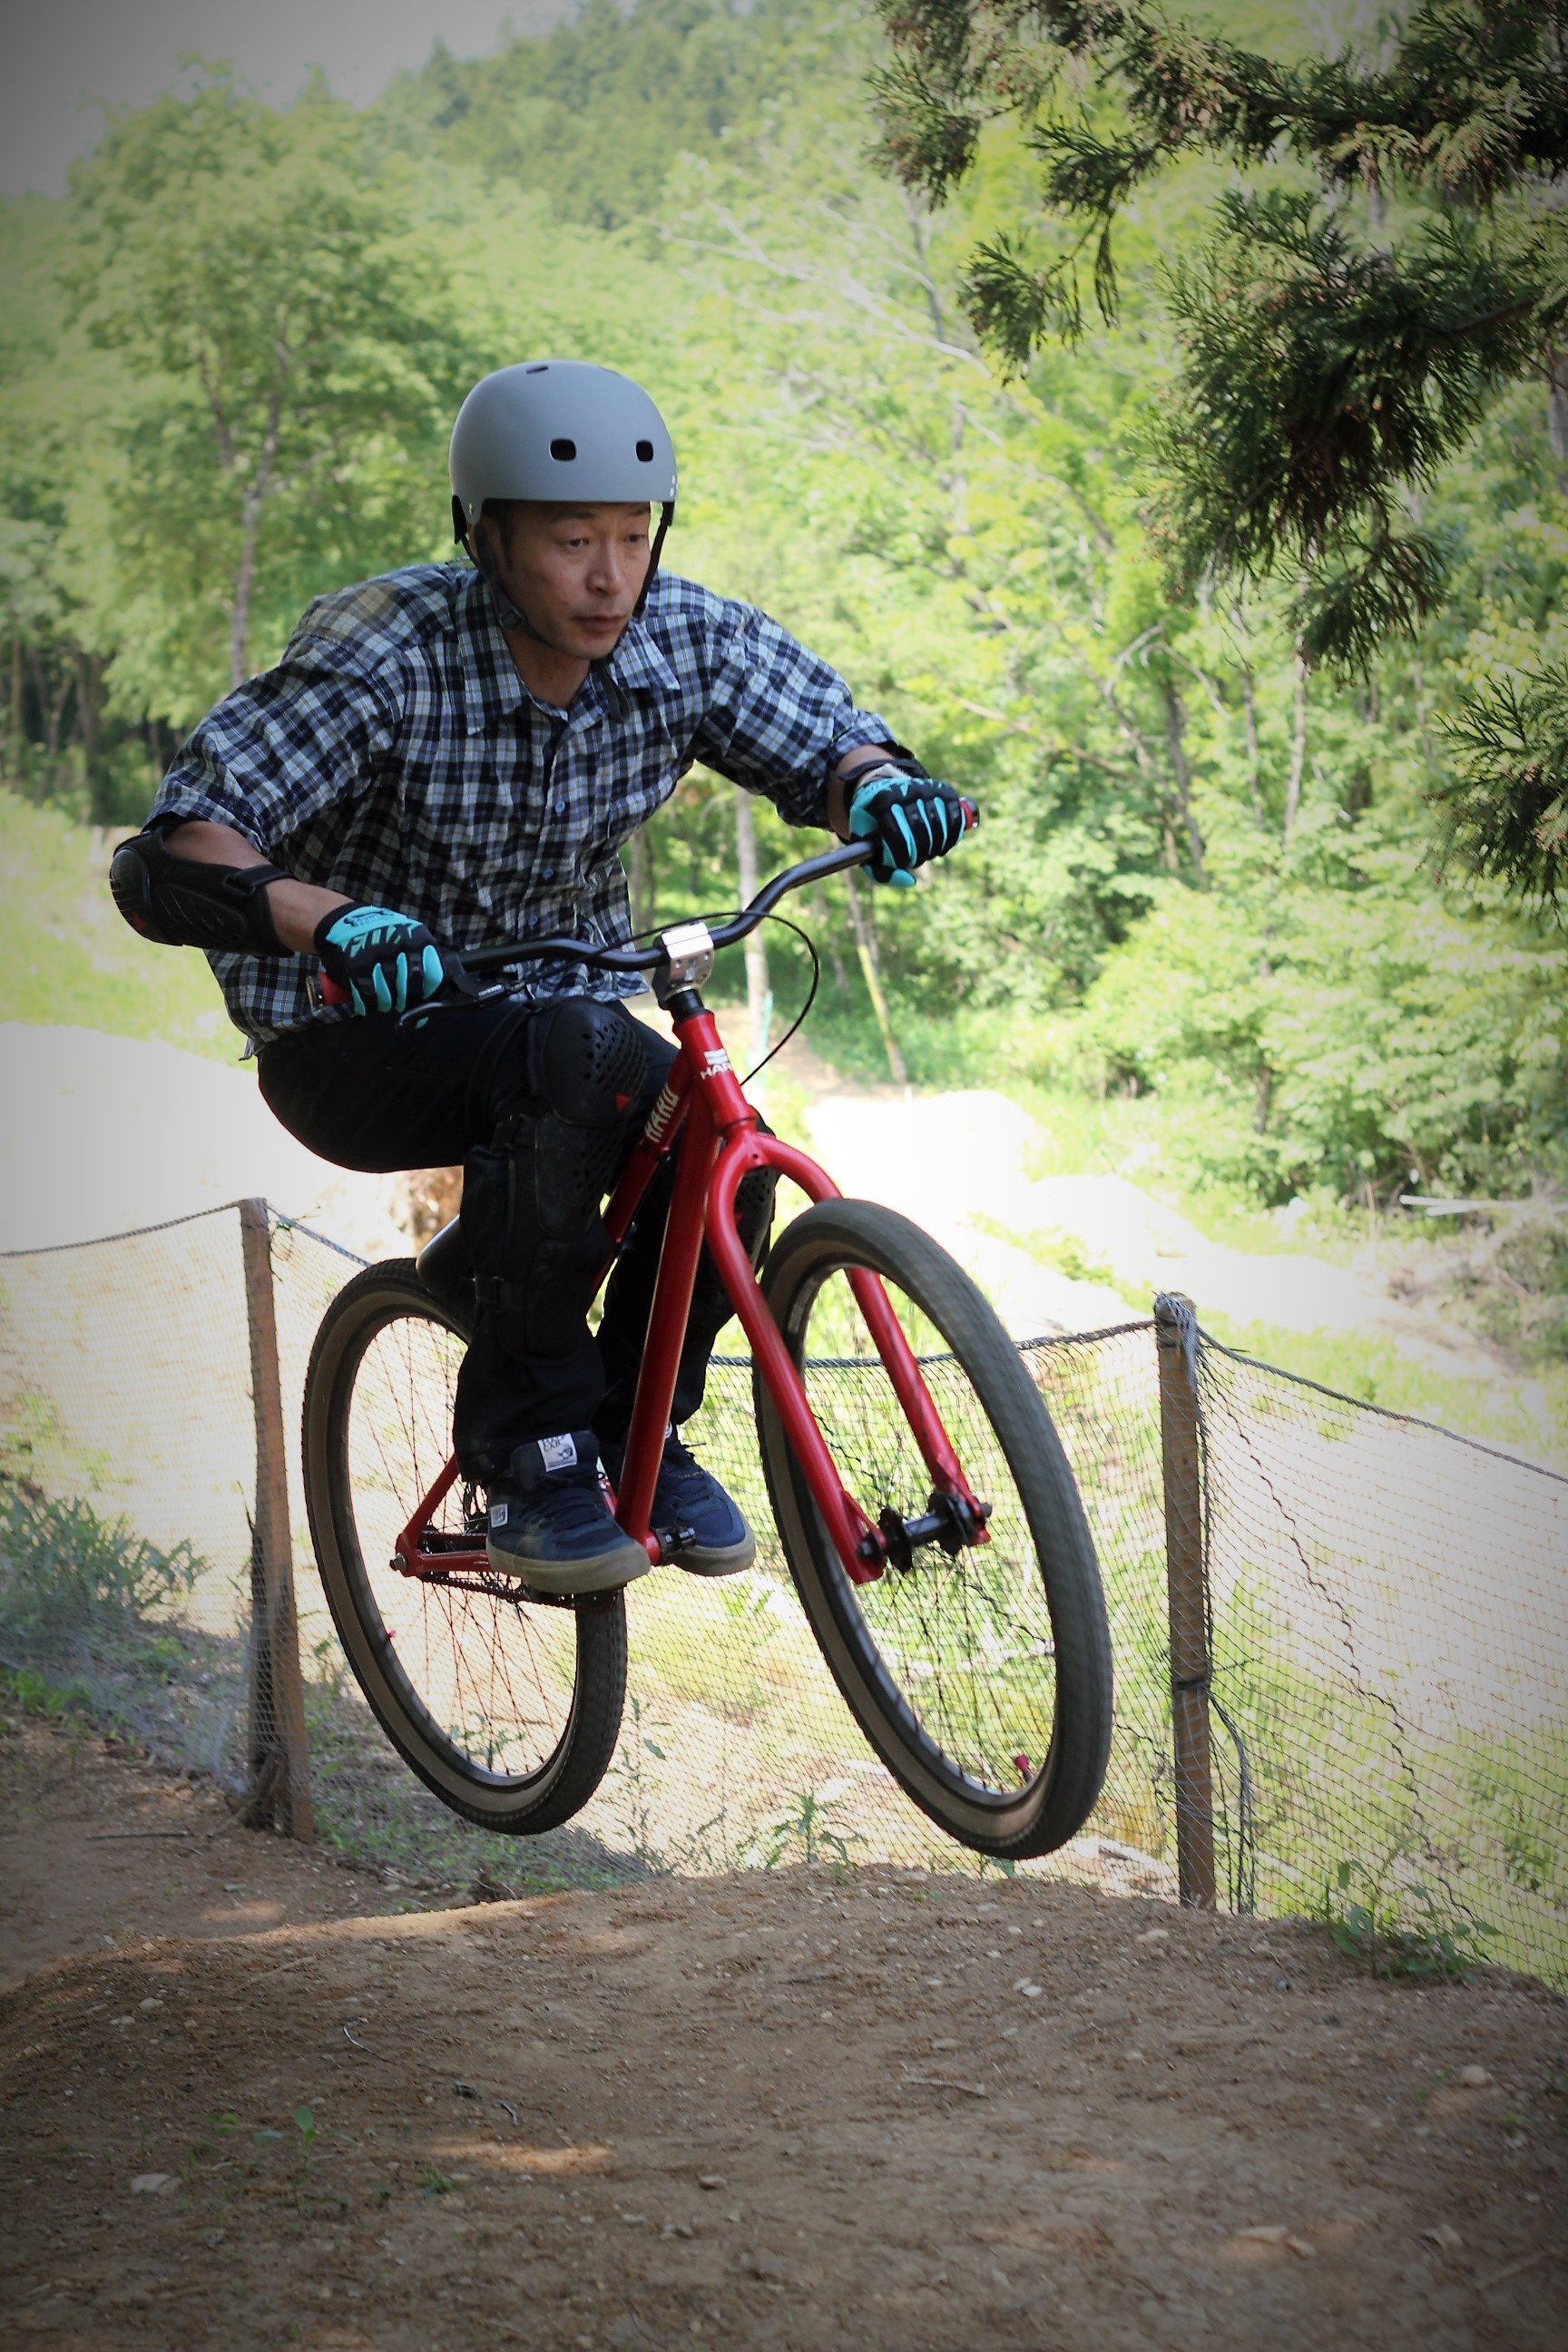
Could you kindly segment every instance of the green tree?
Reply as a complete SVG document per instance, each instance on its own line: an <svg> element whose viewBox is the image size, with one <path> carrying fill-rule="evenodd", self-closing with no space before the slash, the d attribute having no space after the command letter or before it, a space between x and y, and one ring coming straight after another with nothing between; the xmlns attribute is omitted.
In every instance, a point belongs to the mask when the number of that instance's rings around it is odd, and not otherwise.
<svg viewBox="0 0 1568 2352"><path fill-rule="evenodd" d="M1103 318L1118 310L1115 228L1148 185L1184 156L1223 165L1240 181L1216 194L1206 237L1165 282L1180 353L1170 402L1147 437L1157 477L1150 525L1178 591L1223 576L1288 583L1292 632L1302 661L1363 671L1386 637L1415 632L1444 595L1445 549L1421 519L1421 499L1463 453L1500 387L1533 375L1552 395L1555 430L1568 451L1568 369L1560 354L1568 309L1568 231L1557 190L1568 160L1568 12L1558 0L1422 0L1377 25L1374 52L1279 60L1135 0L877 0L895 56L877 82L887 161L909 185L940 200L974 171L987 122L1015 125L1033 184L973 247L964 272L964 301L979 333L1017 372L1049 337L1082 335L1088 278ZM1458 722L1470 765L1447 797L1451 841L1471 866L1548 898L1568 875L1568 681L1550 665L1528 678L1525 703L1478 700Z"/></svg>
<svg viewBox="0 0 1568 2352"><path fill-rule="evenodd" d="M316 86L285 113L246 95L225 69L200 69L188 91L110 118L103 143L72 173L77 251L68 277L92 339L119 354L140 391L111 526L119 559L112 593L136 605L147 701L184 716L214 685L220 631L229 683L247 675L261 595L270 630L333 542L382 539L399 561L433 540L436 517L417 506L465 373L465 352L409 160L394 155L369 169L359 119Z"/></svg>

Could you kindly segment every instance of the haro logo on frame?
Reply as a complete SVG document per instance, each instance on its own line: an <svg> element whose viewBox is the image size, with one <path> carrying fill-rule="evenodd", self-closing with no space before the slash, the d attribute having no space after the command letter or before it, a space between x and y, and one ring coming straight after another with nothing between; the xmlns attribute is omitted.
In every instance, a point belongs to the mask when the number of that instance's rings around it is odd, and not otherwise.
<svg viewBox="0 0 1568 2352"><path fill-rule="evenodd" d="M665 1085L647 1119L647 1133L653 1142L658 1142L667 1131L678 1108L679 1098L669 1086Z"/></svg>

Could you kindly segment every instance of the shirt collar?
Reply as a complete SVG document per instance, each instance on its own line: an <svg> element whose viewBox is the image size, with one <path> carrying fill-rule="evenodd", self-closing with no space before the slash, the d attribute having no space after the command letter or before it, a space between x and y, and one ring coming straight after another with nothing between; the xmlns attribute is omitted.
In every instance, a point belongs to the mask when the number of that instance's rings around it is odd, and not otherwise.
<svg viewBox="0 0 1568 2352"><path fill-rule="evenodd" d="M458 635L463 678L466 727L469 736L484 731L532 698L520 674L500 626L483 576L474 569L460 583L457 608ZM671 697L680 694L679 681L643 622L634 617L607 659L593 664L587 682L574 705L574 719L603 699L614 709L620 693L643 688Z"/></svg>
<svg viewBox="0 0 1568 2352"><path fill-rule="evenodd" d="M487 730L503 717L521 708L525 688L499 625L487 584L478 570L471 570L460 578L456 605L457 630L462 674L467 733L471 736Z"/></svg>
<svg viewBox="0 0 1568 2352"><path fill-rule="evenodd" d="M605 666L616 686L624 689L647 688L663 694L679 695L679 681L643 621L633 617Z"/></svg>

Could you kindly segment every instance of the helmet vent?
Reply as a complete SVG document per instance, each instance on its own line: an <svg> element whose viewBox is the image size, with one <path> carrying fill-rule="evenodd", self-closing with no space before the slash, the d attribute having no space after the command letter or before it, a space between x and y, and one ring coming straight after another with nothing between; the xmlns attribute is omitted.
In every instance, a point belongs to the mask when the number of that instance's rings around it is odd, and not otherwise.
<svg viewBox="0 0 1568 2352"><path fill-rule="evenodd" d="M550 453L552 458L561 461L571 461L576 459L577 446L575 442L570 438L559 437L552 440L550 446Z"/></svg>
<svg viewBox="0 0 1568 2352"><path fill-rule="evenodd" d="M640 462L650 463L654 457L654 449L652 442L645 438L637 441L636 445L636 454Z"/></svg>
<svg viewBox="0 0 1568 2352"><path fill-rule="evenodd" d="M531 375L547 372L549 363L543 362L531 364L525 369L525 373Z"/></svg>

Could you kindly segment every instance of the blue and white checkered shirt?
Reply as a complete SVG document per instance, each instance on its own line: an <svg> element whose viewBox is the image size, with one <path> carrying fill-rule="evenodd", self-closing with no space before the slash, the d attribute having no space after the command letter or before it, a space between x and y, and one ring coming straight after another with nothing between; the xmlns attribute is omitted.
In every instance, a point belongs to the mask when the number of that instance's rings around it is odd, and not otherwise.
<svg viewBox="0 0 1568 2352"><path fill-rule="evenodd" d="M300 879L410 914L459 951L554 931L624 944L631 928L620 845L657 810L696 761L768 797L793 824L822 824L829 772L849 748L894 740L882 718L857 709L843 679L760 611L661 572L645 608L563 712L535 698L516 670L480 575L463 565L405 568L317 600L309 607L278 666L226 696L183 743L154 802L153 814L227 824ZM210 955L234 1022L259 1044L310 1021L349 1018L345 1009L316 1010L306 989L311 959ZM638 985L559 963L531 966L520 995L625 994Z"/></svg>

